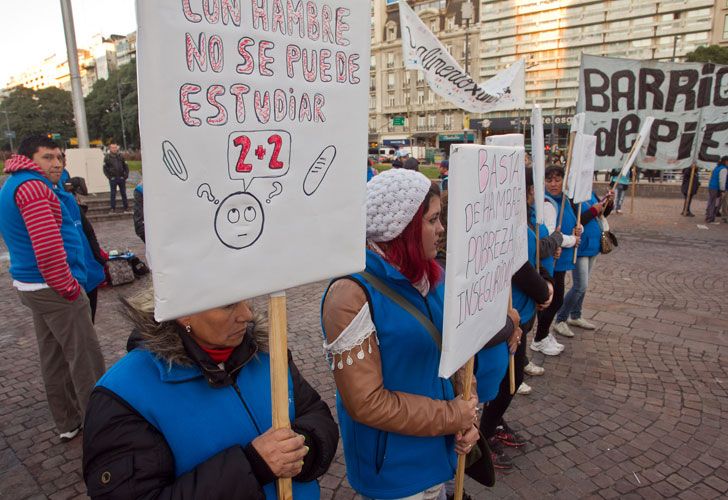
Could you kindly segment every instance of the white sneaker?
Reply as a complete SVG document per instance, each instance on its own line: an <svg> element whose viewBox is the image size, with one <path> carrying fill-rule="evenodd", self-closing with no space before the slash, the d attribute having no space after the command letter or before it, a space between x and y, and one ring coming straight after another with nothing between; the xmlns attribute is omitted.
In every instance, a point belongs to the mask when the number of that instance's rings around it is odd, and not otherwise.
<svg viewBox="0 0 728 500"><path fill-rule="evenodd" d="M79 427L67 432L59 434L59 437L62 442L66 442L71 440L72 439L77 436L81 429L80 425Z"/></svg>
<svg viewBox="0 0 728 500"><path fill-rule="evenodd" d="M590 322L585 319L580 317L575 319L571 318L567 319L567 325L571 325L587 330L595 330L596 326Z"/></svg>
<svg viewBox="0 0 728 500"><path fill-rule="evenodd" d="M529 375L532 376L540 376L544 374L546 370L542 367L535 365L532 361L528 361L530 362L524 367L524 372Z"/></svg>
<svg viewBox="0 0 728 500"><path fill-rule="evenodd" d="M553 356L559 355L562 352L555 346L545 337L542 341L532 341L530 345L530 349L534 351L543 353L544 355Z"/></svg>
<svg viewBox="0 0 728 500"><path fill-rule="evenodd" d="M520 386L518 388L516 392L521 395L527 395L531 393L533 388L524 382L522 382Z"/></svg>
<svg viewBox="0 0 728 500"><path fill-rule="evenodd" d="M552 325L552 330L561 335L570 338L574 337L574 333L571 330L566 322L557 322Z"/></svg>
<svg viewBox="0 0 728 500"><path fill-rule="evenodd" d="M557 341L553 334L554 333L549 332L549 333L545 339L547 341L554 346L561 352L565 349L565 346Z"/></svg>

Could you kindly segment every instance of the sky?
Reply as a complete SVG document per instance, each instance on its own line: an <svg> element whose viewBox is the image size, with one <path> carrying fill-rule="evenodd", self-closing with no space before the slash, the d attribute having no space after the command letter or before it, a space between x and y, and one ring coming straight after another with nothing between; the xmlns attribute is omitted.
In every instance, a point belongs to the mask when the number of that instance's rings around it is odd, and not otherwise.
<svg viewBox="0 0 728 500"><path fill-rule="evenodd" d="M66 58L66 49L60 5L60 0L0 0L0 87L4 87L11 75L19 73L38 64L45 58L53 54L62 54ZM126 35L136 29L134 0L72 0L72 4L77 45L80 48L87 47L94 34L100 33L106 36L113 34Z"/></svg>

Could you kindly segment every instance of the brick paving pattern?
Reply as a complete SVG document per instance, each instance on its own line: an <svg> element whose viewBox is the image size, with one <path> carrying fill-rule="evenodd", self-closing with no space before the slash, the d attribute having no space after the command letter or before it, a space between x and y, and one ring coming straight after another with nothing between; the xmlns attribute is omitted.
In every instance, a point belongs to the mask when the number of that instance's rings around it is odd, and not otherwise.
<svg viewBox="0 0 728 500"><path fill-rule="evenodd" d="M697 227L702 218L680 218L681 202L673 199L637 199L635 215L626 214L609 218L620 241L619 250L598 259L583 314L599 326L595 332L578 331L575 339L559 339L567 346L562 356L534 360L545 365L546 376L526 379L535 391L529 396L517 396L506 417L510 424L530 439L524 450L509 450L516 466L512 472L498 475L497 485L489 491L468 480L465 489L476 498L715 498L728 496L728 419L728 319L726 267L728 252L728 225ZM85 497L80 465L81 439L60 445L45 402L32 323L28 311L21 306L11 286L6 260L0 260L0 307L4 310L0 335L0 499ZM303 374L332 406L334 398L333 380L322 357L318 310L324 282L289 290L290 347ZM108 366L123 355L128 329L117 312L118 296L131 294L148 280L138 280L135 284L100 291L97 329ZM143 246L133 233L131 220L96 223L96 231L104 248L130 249L143 256ZM322 498L348 499L356 497L346 480L341 449L328 474L321 479ZM705 202L693 202L694 213L701 215Z"/></svg>

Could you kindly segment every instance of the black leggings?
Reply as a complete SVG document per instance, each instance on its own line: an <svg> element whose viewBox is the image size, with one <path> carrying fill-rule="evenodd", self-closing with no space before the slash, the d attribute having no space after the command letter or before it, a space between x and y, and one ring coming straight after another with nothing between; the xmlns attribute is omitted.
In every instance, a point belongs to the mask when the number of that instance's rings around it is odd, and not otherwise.
<svg viewBox="0 0 728 500"><path fill-rule="evenodd" d="M538 312L538 323L534 341L540 341L547 337L552 322L558 311L561 307L564 299L565 277L565 271L556 271L554 274L554 295L551 305L546 309Z"/></svg>
<svg viewBox="0 0 728 500"><path fill-rule="evenodd" d="M481 419L480 429L482 433L486 438L490 438L494 436L496 427L503 424L503 416L512 401L513 395L510 394L510 381L508 371L501 382L497 396L491 401L485 405ZM526 358L527 333L531 330L535 319L531 319L527 324L521 326L522 332L521 342L518 347L514 356L515 370L515 385L516 389L520 386L523 380L524 368L527 363Z"/></svg>
<svg viewBox="0 0 728 500"><path fill-rule="evenodd" d="M89 300L89 303L91 311L92 318L92 322L95 323L95 316L97 304L97 296L98 288L96 288L91 291L86 293Z"/></svg>

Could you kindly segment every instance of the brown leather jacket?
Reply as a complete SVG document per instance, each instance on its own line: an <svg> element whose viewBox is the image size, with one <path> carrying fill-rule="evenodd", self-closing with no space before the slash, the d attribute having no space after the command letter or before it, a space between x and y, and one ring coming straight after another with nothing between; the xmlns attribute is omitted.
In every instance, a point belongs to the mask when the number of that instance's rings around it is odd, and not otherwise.
<svg viewBox="0 0 728 500"><path fill-rule="evenodd" d="M345 408L354 420L374 428L406 435L423 436L434 436L454 434L462 429L461 423L465 418L454 401L435 400L420 395L388 390L384 388L379 347L376 342L371 342L372 353L342 368L333 370L335 382ZM323 307L323 323L328 342L332 343L351 322L367 301L366 294L358 284L348 279L341 279L332 284L325 299ZM462 394L462 373L458 372L454 377L456 394ZM471 394L477 394L474 376Z"/></svg>

